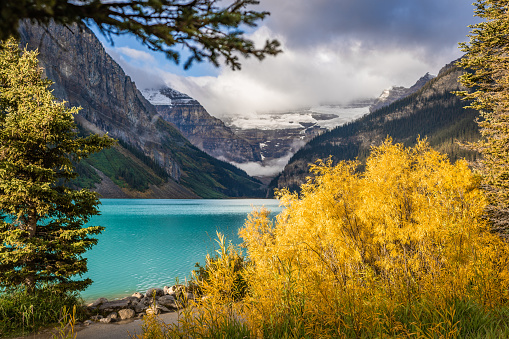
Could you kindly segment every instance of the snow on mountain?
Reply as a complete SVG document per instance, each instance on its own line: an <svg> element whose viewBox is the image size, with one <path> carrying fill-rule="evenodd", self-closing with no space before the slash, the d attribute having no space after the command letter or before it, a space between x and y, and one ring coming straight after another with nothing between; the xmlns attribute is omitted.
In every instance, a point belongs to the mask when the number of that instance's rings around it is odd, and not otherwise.
<svg viewBox="0 0 509 339"><path fill-rule="evenodd" d="M356 102L342 105L321 105L309 108L287 112L280 112L262 113L251 116L245 116L229 117L224 119L226 124L237 129L281 130L284 129L305 129L312 126L324 129L331 129L361 117L369 112L369 107L373 104L374 100L364 100Z"/></svg>
<svg viewBox="0 0 509 339"><path fill-rule="evenodd" d="M167 87L157 89L155 88L150 88L139 90L142 94L152 105L157 106L161 106L165 105L167 106L188 104L195 101L194 99L185 94L168 87Z"/></svg>
<svg viewBox="0 0 509 339"><path fill-rule="evenodd" d="M328 130L332 129L336 127L357 119L369 113L369 109L373 102L373 100L365 100L345 105L323 105L311 108L310 111L313 112L316 119L316 123L320 128L324 128ZM324 118L328 116L334 116L331 118Z"/></svg>
<svg viewBox="0 0 509 339"><path fill-rule="evenodd" d="M430 80L437 76L427 73L417 81L414 85L409 88L404 87L400 86L392 86L387 89L385 89L375 102L374 102L370 108L370 112L373 112L383 107L385 107L396 101L400 99L408 96L416 92L426 84Z"/></svg>
<svg viewBox="0 0 509 339"><path fill-rule="evenodd" d="M171 106L172 104L172 100L167 96L163 94L162 94L160 89L142 89L140 91L145 98L146 99L153 105L155 106L160 105L166 105Z"/></svg>
<svg viewBox="0 0 509 339"><path fill-rule="evenodd" d="M304 127L300 123L316 123L316 120L312 118L311 113L306 111L307 112L295 112L273 113L263 113L252 116L244 116L234 117L226 120L227 125L240 129L276 130L279 129L299 129Z"/></svg>

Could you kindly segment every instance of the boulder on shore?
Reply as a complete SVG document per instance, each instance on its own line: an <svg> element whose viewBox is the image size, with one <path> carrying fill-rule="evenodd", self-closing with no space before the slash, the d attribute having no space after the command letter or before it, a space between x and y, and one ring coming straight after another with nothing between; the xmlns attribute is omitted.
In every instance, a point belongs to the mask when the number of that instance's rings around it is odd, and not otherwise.
<svg viewBox="0 0 509 339"><path fill-rule="evenodd" d="M164 295L165 294L163 289L157 288L151 288L149 289L148 289L145 295L145 297L153 298L154 296L154 292L156 297L160 297Z"/></svg>
<svg viewBox="0 0 509 339"><path fill-rule="evenodd" d="M164 296L159 298L157 301L158 304L163 306L167 308L174 309L178 309L177 302L176 304L176 299L171 295L166 295Z"/></svg>
<svg viewBox="0 0 509 339"><path fill-rule="evenodd" d="M112 318L108 318L110 317L106 318L103 318L99 320L101 323L110 323L112 322Z"/></svg>
<svg viewBox="0 0 509 339"><path fill-rule="evenodd" d="M151 288L144 294L137 292L130 296L122 299L109 301L105 298L100 298L88 305L87 310L89 313L97 314L90 318L90 321L96 321L104 323L111 323L116 321L140 317L144 314L157 314L175 311L186 306L187 302L194 299L194 295L183 285L175 285L170 287L166 286L162 289L158 288Z"/></svg>
<svg viewBox="0 0 509 339"><path fill-rule="evenodd" d="M120 309L127 308L130 304L130 300L126 299L122 299L120 300L116 300L109 302L104 303L99 306L99 311L104 312L112 312Z"/></svg>
<svg viewBox="0 0 509 339"><path fill-rule="evenodd" d="M129 319L135 317L136 312L134 310L130 309L121 309L123 310L119 310L118 313L121 320Z"/></svg>
<svg viewBox="0 0 509 339"><path fill-rule="evenodd" d="M88 307L95 308L99 306L104 303L107 303L108 301L108 299L104 298L98 298L96 301L91 304L87 305L90 306Z"/></svg>
<svg viewBox="0 0 509 339"><path fill-rule="evenodd" d="M139 292L134 292L136 293L133 293L132 297L134 297L140 299L144 297L144 296L143 294Z"/></svg>

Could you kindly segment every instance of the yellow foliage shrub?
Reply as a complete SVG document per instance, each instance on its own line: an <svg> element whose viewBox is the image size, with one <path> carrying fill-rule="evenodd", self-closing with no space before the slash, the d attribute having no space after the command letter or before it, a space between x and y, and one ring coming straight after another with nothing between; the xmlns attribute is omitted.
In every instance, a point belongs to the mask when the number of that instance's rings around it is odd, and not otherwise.
<svg viewBox="0 0 509 339"><path fill-rule="evenodd" d="M320 333L320 337L342 337L346 332L366 334L367 328L377 333L382 327L388 333L398 328L400 333L406 331L393 315L413 305L432 305L437 311L446 314L451 301L469 299L489 307L499 305L507 299L508 275L507 269L508 257L507 245L488 232L483 213L486 201L475 176L463 160L451 165L445 156L431 149L424 140L412 148L406 148L389 140L373 149L364 173L356 173L357 162L342 162L333 167L331 161L319 162L310 169L314 176L304 184L300 196L283 189L277 193L284 208L273 225L266 210L254 211L240 232L252 264L249 268L250 312L246 317L255 336L264 336L282 326L293 328L296 337ZM449 334L458 332L452 323L447 330Z"/></svg>
<svg viewBox="0 0 509 339"><path fill-rule="evenodd" d="M196 296L196 300L185 300L188 307L180 311L177 323L168 325L158 324L152 319L147 319L144 334L158 333L157 335L142 337L155 339L172 338L248 338L248 330L246 325L242 320L242 316L245 312L243 303L238 301L246 292L246 278L244 274L244 259L239 248L225 242L224 235L217 233L217 242L219 247L214 257L207 255L205 266L198 275L194 272L194 281Z"/></svg>
<svg viewBox="0 0 509 339"><path fill-rule="evenodd" d="M343 162L333 166L331 160L319 162L310 169L314 175L303 187L300 195L284 190L278 191L278 197L285 208L274 223L269 217L269 211L263 208L250 214L240 233L247 252L247 260L239 261L240 251L219 237L220 248L215 259L207 258L207 278L197 281L205 296L184 312L178 324L169 327L164 337L187 338L452 338L504 337L509 334L509 327L482 329L491 310L507 303L509 282L507 244L488 231L483 212L486 202L477 178L462 160L452 165L445 156L431 149L425 141L419 141L414 148L406 148L389 140L373 149L364 173L357 173L358 162ZM238 285L247 290L247 295L239 300Z"/></svg>

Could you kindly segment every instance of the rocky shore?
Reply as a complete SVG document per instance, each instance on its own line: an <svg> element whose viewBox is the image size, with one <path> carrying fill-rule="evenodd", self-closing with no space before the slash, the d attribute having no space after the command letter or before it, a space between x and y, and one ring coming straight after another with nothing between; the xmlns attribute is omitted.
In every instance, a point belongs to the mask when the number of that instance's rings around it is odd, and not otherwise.
<svg viewBox="0 0 509 339"><path fill-rule="evenodd" d="M174 312L187 306L190 301L194 300L195 296L189 290L185 285L175 285L170 287L166 286L163 289L159 288L150 288L144 293L137 292L130 296L115 300L110 301L105 298L100 298L85 307L85 311L90 315L90 319L82 323L86 326L94 322L107 323L112 323L123 320L142 317L146 314L157 314L170 312Z"/></svg>

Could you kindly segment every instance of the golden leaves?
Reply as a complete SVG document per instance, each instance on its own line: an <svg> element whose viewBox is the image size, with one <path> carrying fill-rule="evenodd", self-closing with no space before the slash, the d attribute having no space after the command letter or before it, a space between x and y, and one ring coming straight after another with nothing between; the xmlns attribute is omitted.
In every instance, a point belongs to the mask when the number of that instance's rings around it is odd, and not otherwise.
<svg viewBox="0 0 509 339"><path fill-rule="evenodd" d="M406 148L387 139L381 146L373 148L363 174L356 172L357 162L342 162L334 166L330 159L316 164L310 169L316 176L303 185L300 196L283 189L277 194L285 208L272 226L266 210L252 212L240 233L252 262L248 282L256 311L262 313L254 326L263 326L264 317L280 315L288 297L305 300L296 317L316 320L322 323L337 323L339 314L352 316L358 323L354 326L368 327L381 320L376 312L389 307L395 309L413 300L425 300L444 305L452 298L474 298L484 305L496 304L504 298L509 276L506 263L509 258L507 245L486 230L485 222L482 218L486 200L478 185L478 179L463 160L451 165L446 156L435 151L422 139L414 148ZM267 291L271 291L270 298L264 297ZM490 293L480 293L488 287Z"/></svg>

